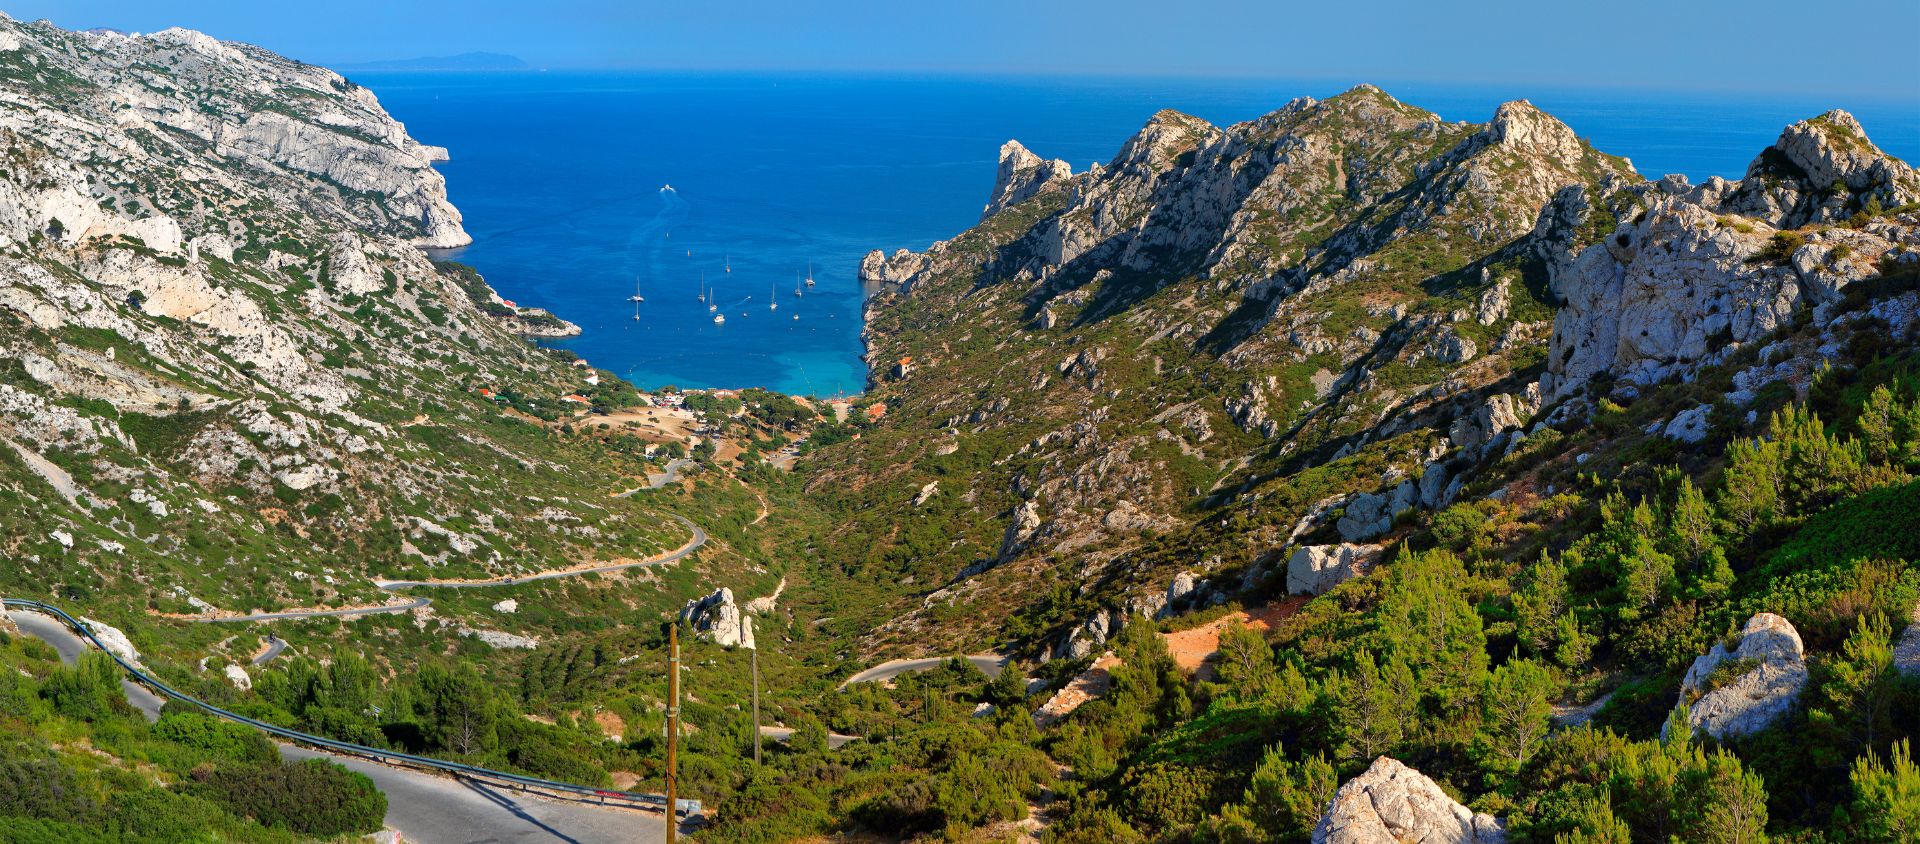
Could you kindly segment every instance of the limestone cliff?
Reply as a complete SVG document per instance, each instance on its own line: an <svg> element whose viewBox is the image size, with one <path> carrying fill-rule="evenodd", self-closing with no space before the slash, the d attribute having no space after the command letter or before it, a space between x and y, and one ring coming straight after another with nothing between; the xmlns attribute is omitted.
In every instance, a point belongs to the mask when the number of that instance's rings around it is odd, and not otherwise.
<svg viewBox="0 0 1920 844"><path fill-rule="evenodd" d="M642 555L679 543L678 530L631 506L601 503L604 469L560 471L552 452L506 427L484 388L524 413L555 407L561 394L594 392L582 369L515 336L522 324L565 325L506 305L472 269L432 261L419 249L468 241L433 164L446 153L413 140L368 91L327 70L180 29L144 35L82 33L0 19L0 354L0 495L12 515L0 538L14 560L6 582L40 595L64 582L176 613L374 598L366 574L390 576L416 568L471 574L550 566L555 559L609 552ZM505 494L539 487L548 498Z"/></svg>
<svg viewBox="0 0 1920 844"><path fill-rule="evenodd" d="M1883 259L1910 261L1920 258L1920 215L1866 216L1867 209L1891 210L1920 201L1920 173L1880 151L1847 112L1835 111L1788 127L1751 165L1745 179L1735 184L1716 179L1695 187L1676 176L1637 191L1635 216L1553 273L1553 286L1566 305L1557 315L1545 383L1551 397L1569 396L1600 374L1643 385L1686 373L1782 327L1796 310L1834 303L1849 284L1880 274ZM1841 224L1860 214L1859 225Z"/></svg>

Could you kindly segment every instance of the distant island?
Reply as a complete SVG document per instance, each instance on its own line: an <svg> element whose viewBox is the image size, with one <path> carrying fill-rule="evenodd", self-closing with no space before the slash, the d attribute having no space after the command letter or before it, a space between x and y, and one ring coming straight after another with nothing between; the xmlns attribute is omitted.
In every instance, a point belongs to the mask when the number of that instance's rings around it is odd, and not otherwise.
<svg viewBox="0 0 1920 844"><path fill-rule="evenodd" d="M339 69L349 71L489 71L529 69L529 65L517 56L487 52L469 52L450 56L424 57L336 65Z"/></svg>

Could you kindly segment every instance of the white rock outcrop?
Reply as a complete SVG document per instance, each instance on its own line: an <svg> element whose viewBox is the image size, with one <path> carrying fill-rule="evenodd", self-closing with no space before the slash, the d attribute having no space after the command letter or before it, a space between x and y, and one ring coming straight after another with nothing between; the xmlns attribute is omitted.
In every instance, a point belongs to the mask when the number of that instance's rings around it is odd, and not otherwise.
<svg viewBox="0 0 1920 844"><path fill-rule="evenodd" d="M1694 729L1720 739L1742 736L1761 731L1794 708L1809 679L1802 642L1794 626L1780 615L1763 612L1752 616L1742 629L1733 648L1722 642L1694 661L1682 682L1682 703L1688 703L1688 723ZM1722 668L1728 664L1741 671L1730 678Z"/></svg>
<svg viewBox="0 0 1920 844"><path fill-rule="evenodd" d="M463 636L477 639L496 649L524 649L531 650L537 648L538 640L526 636L499 631L461 628L458 632Z"/></svg>
<svg viewBox="0 0 1920 844"><path fill-rule="evenodd" d="M1881 218L1859 227L1796 228L1846 217L1872 201L1889 210L1920 199L1920 173L1875 148L1850 115L1838 111L1792 125L1752 163L1742 183L1714 179L1695 187L1676 176L1644 188L1644 210L1607 237L1567 261L1550 260L1552 289L1566 303L1556 316L1544 384L1550 399L1571 395L1603 372L1633 384L1648 384L1687 373L1731 349L1763 338L1789 320L1796 309L1833 302L1848 284L1878 275L1883 256L1920 250L1920 218L1912 214ZM1542 223L1584 200L1571 193L1542 212Z"/></svg>
<svg viewBox="0 0 1920 844"><path fill-rule="evenodd" d="M992 194L981 215L982 222L1000 211L1024 201L1044 191L1057 189L1072 175L1070 166L1063 160L1045 160L1034 154L1016 140L1009 140L999 149L999 163Z"/></svg>
<svg viewBox="0 0 1920 844"><path fill-rule="evenodd" d="M916 276L927 268L929 261L926 255L901 248L890 256L877 248L864 255L858 270L858 279L864 284L878 284L908 286Z"/></svg>
<svg viewBox="0 0 1920 844"><path fill-rule="evenodd" d="M492 605L493 611L510 614L517 612L518 607L518 603L516 599L506 599Z"/></svg>
<svg viewBox="0 0 1920 844"><path fill-rule="evenodd" d="M1450 798L1433 780L1393 759L1383 756L1376 759L1367 771L1341 785L1312 834L1312 844L1504 844L1506 837L1502 822L1487 814L1477 814Z"/></svg>
<svg viewBox="0 0 1920 844"><path fill-rule="evenodd" d="M240 665L229 663L223 669L224 675L233 686L243 691L251 689L251 678L247 671Z"/></svg>
<svg viewBox="0 0 1920 844"><path fill-rule="evenodd" d="M1701 404L1678 413L1663 427L1662 432L1665 437L1688 443L1697 443L1705 439L1710 431L1710 418L1712 406L1707 404Z"/></svg>
<svg viewBox="0 0 1920 844"><path fill-rule="evenodd" d="M1288 559L1286 587L1288 594L1319 595L1346 581L1365 574L1378 560L1383 550L1381 546L1344 543L1335 545L1301 546Z"/></svg>
<svg viewBox="0 0 1920 844"><path fill-rule="evenodd" d="M680 613L680 618L688 623L696 633L724 647L754 648L755 644L750 620L745 617L729 588L723 587L703 598L689 601Z"/></svg>
<svg viewBox="0 0 1920 844"><path fill-rule="evenodd" d="M121 630L98 620L82 616L79 620L89 629L107 651L135 665L140 665L140 655L128 638Z"/></svg>
<svg viewBox="0 0 1920 844"><path fill-rule="evenodd" d="M1895 670L1904 675L1920 676L1920 604L1916 604L1910 615L1909 624L1894 645L1893 664Z"/></svg>

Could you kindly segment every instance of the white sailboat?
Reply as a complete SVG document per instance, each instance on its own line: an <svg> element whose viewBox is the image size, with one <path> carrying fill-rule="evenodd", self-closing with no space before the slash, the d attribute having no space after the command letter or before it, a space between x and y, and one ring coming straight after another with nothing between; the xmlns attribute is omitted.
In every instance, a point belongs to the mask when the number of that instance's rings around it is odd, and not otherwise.
<svg viewBox="0 0 1920 844"><path fill-rule="evenodd" d="M812 287L816 284L812 272L811 262L809 262L807 274L804 282L806 287Z"/></svg>
<svg viewBox="0 0 1920 844"><path fill-rule="evenodd" d="M704 303L707 299L706 286L704 280L704 271L701 271L700 278L699 292L696 299Z"/></svg>
<svg viewBox="0 0 1920 844"><path fill-rule="evenodd" d="M730 255L728 255L723 257L723 267L726 273L730 274L731 270L730 265Z"/></svg>
<svg viewBox="0 0 1920 844"><path fill-rule="evenodd" d="M713 323L717 325L723 325L725 321L724 314L716 313L713 318Z"/></svg>
<svg viewBox="0 0 1920 844"><path fill-rule="evenodd" d="M628 301L639 303L645 301L640 289L641 283L640 277L636 276L635 288L635 292L632 296L628 297Z"/></svg>
<svg viewBox="0 0 1920 844"><path fill-rule="evenodd" d="M777 299L777 285L770 285L770 294L771 298L769 306L770 311L777 311L778 306Z"/></svg>

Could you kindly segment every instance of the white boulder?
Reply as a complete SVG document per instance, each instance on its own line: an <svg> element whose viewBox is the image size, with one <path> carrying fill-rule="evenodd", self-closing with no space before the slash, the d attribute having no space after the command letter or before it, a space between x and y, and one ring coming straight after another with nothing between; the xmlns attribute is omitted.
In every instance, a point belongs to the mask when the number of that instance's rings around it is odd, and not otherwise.
<svg viewBox="0 0 1920 844"><path fill-rule="evenodd" d="M1312 835L1313 844L1502 844L1506 839L1502 822L1487 814L1477 814L1451 799L1433 780L1395 760L1382 755L1363 774L1341 785Z"/></svg>
<svg viewBox="0 0 1920 844"><path fill-rule="evenodd" d="M1738 642L1731 648L1722 642L1694 661L1682 682L1682 702L1689 702L1688 723L1693 730L1704 732L1718 739L1742 736L1761 731L1794 708L1809 679L1802 642L1795 628L1783 616L1764 612L1754 615L1740 631ZM1732 670L1740 671L1734 676L1725 676Z"/></svg>
<svg viewBox="0 0 1920 844"><path fill-rule="evenodd" d="M1373 545L1339 544L1300 547L1289 558L1287 569L1287 591L1291 594L1321 595L1342 583L1366 573L1379 558L1382 547Z"/></svg>

